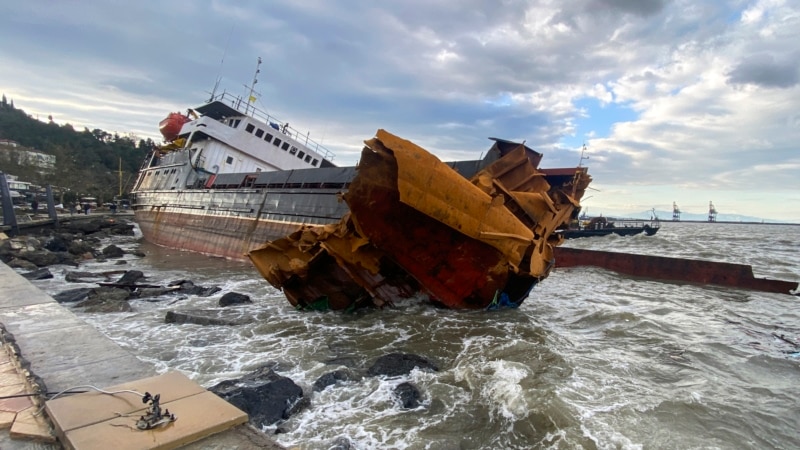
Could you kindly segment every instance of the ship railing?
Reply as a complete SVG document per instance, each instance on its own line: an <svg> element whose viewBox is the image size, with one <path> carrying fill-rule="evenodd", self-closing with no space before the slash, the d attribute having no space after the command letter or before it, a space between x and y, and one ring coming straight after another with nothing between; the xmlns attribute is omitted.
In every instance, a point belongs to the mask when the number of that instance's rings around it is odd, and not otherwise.
<svg viewBox="0 0 800 450"><path fill-rule="evenodd" d="M249 116L266 124L273 129L291 137L308 148L315 151L325 159L332 162L336 155L321 144L310 138L310 130L303 134L298 130L290 126L288 122L284 122L279 119L260 109L251 103L244 100L240 97L225 91L213 97L209 102L218 101L227 104L244 115Z"/></svg>

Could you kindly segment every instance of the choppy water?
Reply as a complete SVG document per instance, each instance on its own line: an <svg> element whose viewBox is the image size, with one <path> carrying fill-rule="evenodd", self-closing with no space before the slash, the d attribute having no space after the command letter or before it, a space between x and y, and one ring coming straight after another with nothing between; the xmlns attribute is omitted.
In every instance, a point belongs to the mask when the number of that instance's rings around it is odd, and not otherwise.
<svg viewBox="0 0 800 450"><path fill-rule="evenodd" d="M141 244L147 258L129 258L127 267L89 262L79 270L140 269L154 285L182 278L250 295L256 304L243 308L259 318L255 324L231 327L164 324L165 312L170 309L215 308L219 296L152 302L133 300L134 313L78 314L127 349L164 371L178 369L205 386L241 375L266 362L279 361L279 372L302 386L311 398L311 406L283 424L276 439L288 448L325 449L343 435L358 449L395 448L399 449L658 448L800 448L800 351L777 336L800 342L800 315L796 296L631 279L594 268L557 269L533 291L530 297L518 310L465 312L435 309L418 300L410 300L393 309L344 313L295 312L281 294L261 279L249 265ZM716 260L753 265L756 276L800 281L800 226L664 223L657 236L603 237L568 241L568 246ZM363 369L382 354L399 351L419 354L435 361L442 369L435 373L416 372L400 378L364 378L312 394L310 387L319 376L344 366L328 363L334 360ZM403 411L392 396L393 387L405 381L412 381L424 393L423 407ZM35 282L52 294L65 288L62 275L55 269L56 279ZM129 239L125 246L139 246L139 239Z"/></svg>

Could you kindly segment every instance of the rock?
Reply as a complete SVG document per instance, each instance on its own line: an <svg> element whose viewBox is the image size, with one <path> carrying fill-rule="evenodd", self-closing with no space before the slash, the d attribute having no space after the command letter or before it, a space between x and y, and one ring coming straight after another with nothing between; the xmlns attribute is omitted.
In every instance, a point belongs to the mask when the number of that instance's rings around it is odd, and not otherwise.
<svg viewBox="0 0 800 450"><path fill-rule="evenodd" d="M421 394L415 385L408 382L404 382L394 388L394 393L404 409L412 409L418 407L420 404L419 399L421 398Z"/></svg>
<svg viewBox="0 0 800 450"><path fill-rule="evenodd" d="M351 381L356 379L356 376L350 371L342 369L327 373L319 377L313 384L313 391L318 392L323 390L327 387L335 384L341 381Z"/></svg>
<svg viewBox="0 0 800 450"><path fill-rule="evenodd" d="M179 289L176 291L187 295L194 295L202 297L208 297L222 290L221 288L214 286L206 288L205 287L195 286L194 283L188 280L179 280L171 282L167 285L173 287L178 285Z"/></svg>
<svg viewBox="0 0 800 450"><path fill-rule="evenodd" d="M439 371L438 367L430 361L420 356L412 354L393 353L378 358L372 366L367 371L368 375L373 376L385 375L390 377L404 375L410 373L415 367L422 370L433 371Z"/></svg>
<svg viewBox="0 0 800 450"><path fill-rule="evenodd" d="M76 240L69 243L68 250L69 254L78 255L93 254L94 250L93 246L89 243L85 241L81 240Z"/></svg>
<svg viewBox="0 0 800 450"><path fill-rule="evenodd" d="M76 307L85 308L85 312L128 312L132 310L127 300L130 294L128 290L110 287L102 287L91 289L87 296L87 299L75 305Z"/></svg>
<svg viewBox="0 0 800 450"><path fill-rule="evenodd" d="M243 294L231 292L224 294L219 301L219 306L224 307L232 305L241 304L252 303L252 302L249 296Z"/></svg>
<svg viewBox="0 0 800 450"><path fill-rule="evenodd" d="M44 248L52 252L67 252L69 247L69 242L62 236L52 236L44 243Z"/></svg>
<svg viewBox="0 0 800 450"><path fill-rule="evenodd" d="M251 423L257 427L264 427L289 418L293 414L308 403L304 398L302 389L290 379L277 374L271 369L267 367L262 367L255 372L237 380L226 380L209 389L211 391L248 414Z"/></svg>
<svg viewBox="0 0 800 450"><path fill-rule="evenodd" d="M28 250L29 251L33 251L42 250L43 248L42 242L37 238L32 236L26 236L25 239L26 246Z"/></svg>
<svg viewBox="0 0 800 450"><path fill-rule="evenodd" d="M125 253L124 250L113 244L111 244L104 248L102 251L103 256L107 258L118 258L124 256Z"/></svg>
<svg viewBox="0 0 800 450"><path fill-rule="evenodd" d="M328 448L328 450L352 450L353 446L349 438L341 436L335 439Z"/></svg>
<svg viewBox="0 0 800 450"><path fill-rule="evenodd" d="M29 261L21 259L15 257L6 263L8 266L14 268L18 268L29 271L37 269L38 266Z"/></svg>
<svg viewBox="0 0 800 450"><path fill-rule="evenodd" d="M122 312L131 312L132 310L130 304L126 301L109 301L87 306L86 305L84 311L88 313L99 313ZM76 305L79 306L85 306L83 305Z"/></svg>
<svg viewBox="0 0 800 450"><path fill-rule="evenodd" d="M72 271L68 271L65 275L65 281L70 282L87 282L83 279L88 278L97 278L102 276L90 272Z"/></svg>
<svg viewBox="0 0 800 450"><path fill-rule="evenodd" d="M146 254L143 252L139 250L134 250L129 253L131 254L138 257L146 257Z"/></svg>
<svg viewBox="0 0 800 450"><path fill-rule="evenodd" d="M119 235L130 236L134 236L134 225L127 223L115 223L107 229L109 235L114 235L121 236Z"/></svg>
<svg viewBox="0 0 800 450"><path fill-rule="evenodd" d="M103 222L101 219L96 219L88 221L81 220L71 221L67 224L63 226L64 230L74 233L82 233L88 235L97 232L102 228Z"/></svg>
<svg viewBox="0 0 800 450"><path fill-rule="evenodd" d="M130 292L126 289L111 287L100 287L98 288L92 289L88 296L88 300L97 302L118 301L126 301L130 296Z"/></svg>
<svg viewBox="0 0 800 450"><path fill-rule="evenodd" d="M157 297L168 294L172 293L173 291L172 289L160 287L154 288L137 288L133 294L140 299Z"/></svg>
<svg viewBox="0 0 800 450"><path fill-rule="evenodd" d="M75 289L71 289L60 292L52 297L55 300L59 303L64 303L77 302L86 299L93 288L79 288Z"/></svg>
<svg viewBox="0 0 800 450"><path fill-rule="evenodd" d="M116 284L132 286L136 284L141 279L145 278L143 272L136 270L131 270L125 272L120 279L116 281Z"/></svg>
<svg viewBox="0 0 800 450"><path fill-rule="evenodd" d="M29 261L39 267L44 267L50 265L58 264L60 260L59 256L55 253L45 250L35 250L33 251L24 251L19 253L19 258Z"/></svg>
<svg viewBox="0 0 800 450"><path fill-rule="evenodd" d="M253 322L254 318L248 315L247 316L238 311L224 310L205 310L197 309L195 310L173 311L168 311L165 317L165 323L178 323L176 324L191 323L201 325L219 325L232 326L245 324Z"/></svg>
<svg viewBox="0 0 800 450"><path fill-rule="evenodd" d="M53 277L52 273L46 268L42 268L26 273L22 274L23 277L29 280L35 280L52 279Z"/></svg>

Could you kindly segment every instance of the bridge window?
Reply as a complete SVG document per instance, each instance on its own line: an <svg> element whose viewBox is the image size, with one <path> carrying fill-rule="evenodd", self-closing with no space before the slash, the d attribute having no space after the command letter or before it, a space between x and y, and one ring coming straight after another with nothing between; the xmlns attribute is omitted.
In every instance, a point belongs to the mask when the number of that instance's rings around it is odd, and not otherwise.
<svg viewBox="0 0 800 450"><path fill-rule="evenodd" d="M315 158L315 160L314 158L311 164L314 166L317 166L318 164L318 159Z"/></svg>
<svg viewBox="0 0 800 450"><path fill-rule="evenodd" d="M261 128L257 129L255 135L256 137L261 138L263 136L264 132Z"/></svg>
<svg viewBox="0 0 800 450"><path fill-rule="evenodd" d="M233 157L229 156L226 159L226 163L230 165L231 164L233 163Z"/></svg>
<svg viewBox="0 0 800 450"><path fill-rule="evenodd" d="M307 163L309 163L311 161L311 157L310 155L306 155L305 159L303 160Z"/></svg>
<svg viewBox="0 0 800 450"><path fill-rule="evenodd" d="M272 143L277 147L280 146L281 142L282 142L281 139L277 138L275 138Z"/></svg>
<svg viewBox="0 0 800 450"><path fill-rule="evenodd" d="M265 141L270 142L272 141L273 135L268 133L267 133L265 137L264 138Z"/></svg>
<svg viewBox="0 0 800 450"><path fill-rule="evenodd" d="M288 150L290 145L288 142L285 142L281 148L284 150ZM292 147L292 152L290 153L295 154L293 153L297 151L296 147Z"/></svg>
<svg viewBox="0 0 800 450"><path fill-rule="evenodd" d="M300 151L297 155L297 156L299 159L303 159L303 158L305 155L306 154L302 151Z"/></svg>
<svg viewBox="0 0 800 450"><path fill-rule="evenodd" d="M247 132L252 133L255 128L256 127L252 124L247 124L246 129Z"/></svg>

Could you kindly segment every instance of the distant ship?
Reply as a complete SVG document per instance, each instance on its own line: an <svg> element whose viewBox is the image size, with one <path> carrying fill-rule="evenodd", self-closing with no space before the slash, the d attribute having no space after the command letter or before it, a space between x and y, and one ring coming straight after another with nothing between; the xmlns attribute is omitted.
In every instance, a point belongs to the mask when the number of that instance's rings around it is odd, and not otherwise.
<svg viewBox="0 0 800 450"><path fill-rule="evenodd" d="M333 154L304 134L252 106L252 93L247 101L225 93L213 95L207 103L183 113L171 113L159 126L167 144L154 150L144 161L132 192L131 207L145 239L158 245L235 259L251 258L269 281L277 284L264 273L276 268L287 253L252 252L292 235L317 227L350 226L357 230L358 245L372 244L376 260L363 260L356 267L341 263L336 270L369 269L354 276L350 301L333 304L336 310L351 307L366 297L375 305L386 304L415 290L427 292L433 301L455 308L485 307L503 300L518 306L536 282L547 275L554 264L552 248L564 239L552 231L575 217L579 201L591 179L586 168L537 169L542 155L522 144L496 138L485 158L444 164L421 148L379 129L373 142L385 142L393 145L377 159L370 156L376 149L366 146L359 166L336 167ZM422 239L451 239L452 256L462 259L435 262L444 247L431 245L416 249L413 260L401 257L405 247L378 241L392 225L402 225L404 236ZM325 296L322 284L302 285L307 272L288 273L280 286L295 306L307 306ZM453 271L468 269L479 279L459 288L447 281L446 265ZM427 173L428 179L411 181L380 180L376 176L397 176L399 165L402 176ZM359 187L357 211L352 211L346 200L357 198L350 191L355 182ZM385 220L401 207L405 213L390 224ZM396 283L393 289L378 289L378 283ZM372 180L359 173L374 169ZM401 222L414 213L419 221ZM370 223L370 210L380 219ZM370 274L370 263L381 267ZM415 202L396 195L417 197ZM398 162L395 157L412 158ZM369 197L380 190L380 197Z"/></svg>
<svg viewBox="0 0 800 450"><path fill-rule="evenodd" d="M600 216L591 218L583 218L572 221L569 227L559 231L566 239L570 239L586 237L606 236L612 234L623 236L629 236L643 233L648 236L655 235L660 228L660 222L657 217L648 222L643 220L635 219L616 219Z"/></svg>

